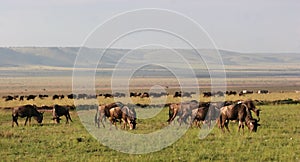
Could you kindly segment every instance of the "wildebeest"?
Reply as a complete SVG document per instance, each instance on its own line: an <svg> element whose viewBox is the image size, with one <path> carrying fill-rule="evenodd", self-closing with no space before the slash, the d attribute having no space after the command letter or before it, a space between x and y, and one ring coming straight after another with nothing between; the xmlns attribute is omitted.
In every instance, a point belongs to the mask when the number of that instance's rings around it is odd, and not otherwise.
<svg viewBox="0 0 300 162"><path fill-rule="evenodd" d="M130 97L136 97L141 96L141 93L134 92L130 92Z"/></svg>
<svg viewBox="0 0 300 162"><path fill-rule="evenodd" d="M105 99L106 98L112 98L114 96L111 94L107 93L103 95Z"/></svg>
<svg viewBox="0 0 300 162"><path fill-rule="evenodd" d="M203 92L203 97L211 97L212 95L212 93L210 92Z"/></svg>
<svg viewBox="0 0 300 162"><path fill-rule="evenodd" d="M101 122L104 128L105 126L103 122L103 120L107 119L106 118L105 113L104 109L105 111L105 105L99 105L96 111L95 118L95 125L96 123L99 129L100 126L100 124Z"/></svg>
<svg viewBox="0 0 300 162"><path fill-rule="evenodd" d="M241 127L242 128L244 132L244 122L246 122L246 120L250 120L253 119L251 114L251 110L255 112L259 122L259 114L260 110L256 108L253 102L254 101L249 100L245 101L241 101L235 104L227 106L222 107L220 111L220 116L219 118L220 126L223 132L225 132L224 130L224 126L230 133L228 126L230 120L237 120L239 123L239 130L238 128L239 132Z"/></svg>
<svg viewBox="0 0 300 162"><path fill-rule="evenodd" d="M44 98L48 97L48 95L44 95L40 94L37 96L41 99L45 99Z"/></svg>
<svg viewBox="0 0 300 162"><path fill-rule="evenodd" d="M256 93L261 94L268 94L270 92L267 90L258 90L258 92Z"/></svg>
<svg viewBox="0 0 300 162"><path fill-rule="evenodd" d="M59 95L53 95L52 98L53 100L58 99L59 99Z"/></svg>
<svg viewBox="0 0 300 162"><path fill-rule="evenodd" d="M180 91L178 92L177 90L173 96L174 98L177 97L182 97L182 92Z"/></svg>
<svg viewBox="0 0 300 162"><path fill-rule="evenodd" d="M34 100L36 97L36 95L29 95L27 98L27 100Z"/></svg>
<svg viewBox="0 0 300 162"><path fill-rule="evenodd" d="M4 96L2 97L6 100L4 101L9 101L15 99L13 98L15 97L11 96L7 95L9 96Z"/></svg>
<svg viewBox="0 0 300 162"><path fill-rule="evenodd" d="M76 98L76 95L74 94L70 94L66 96L69 98L67 99L72 99Z"/></svg>
<svg viewBox="0 0 300 162"><path fill-rule="evenodd" d="M28 120L29 120L29 125L31 121L31 117L34 117L40 125L41 122L42 124L43 117L43 113L39 112L36 107L35 105L25 105L20 107L14 108L12 110L12 127L14 127L14 124L15 122L18 127L18 121L17 123L18 117L24 118L25 116L26 118L26 120L24 125L26 125Z"/></svg>
<svg viewBox="0 0 300 162"><path fill-rule="evenodd" d="M130 130L135 129L136 125L136 113L134 109L135 108L129 108L128 106L124 105L119 106L115 107L116 103L112 103L114 104L107 105L105 109L105 116L109 118L111 125L114 124L117 130L116 122L118 121L120 122L122 121L124 125L123 126L123 127L125 130L128 123L129 125ZM107 106L112 107L110 106L115 106L109 109L107 107ZM108 112L107 111L108 109Z"/></svg>
<svg viewBox="0 0 300 162"><path fill-rule="evenodd" d="M199 105L198 101L194 100L193 100L189 102L175 103L169 105L169 119L166 121L170 124L176 117L177 116L179 116L178 121L181 126L182 121L188 124L187 121L188 118L191 114L193 109L195 109L199 107Z"/></svg>
<svg viewBox="0 0 300 162"><path fill-rule="evenodd" d="M247 90L243 90L239 93L239 97L240 96L247 94L253 94L253 91Z"/></svg>
<svg viewBox="0 0 300 162"><path fill-rule="evenodd" d="M60 123L60 116L65 116L66 118L66 124L68 124L70 119L71 123L72 121L72 120L70 116L69 111L70 108L67 106L62 106L55 104L57 105L54 105L52 112L53 118L51 119L56 120L57 123Z"/></svg>
<svg viewBox="0 0 300 162"><path fill-rule="evenodd" d="M20 96L19 101L23 101L24 100L24 96Z"/></svg>
<svg viewBox="0 0 300 162"><path fill-rule="evenodd" d="M216 119L219 113L219 109L214 105L212 104L211 106L207 105L206 107L202 107L195 109L192 110L190 126L192 126L193 123L196 122L196 124L200 129L200 122L207 122L209 128L211 125L211 121Z"/></svg>
<svg viewBox="0 0 300 162"><path fill-rule="evenodd" d="M182 95L182 97L187 97L192 98L192 97L191 93L187 92L184 92Z"/></svg>
<svg viewBox="0 0 300 162"><path fill-rule="evenodd" d="M226 91L226 95L236 95L238 93L235 91Z"/></svg>
<svg viewBox="0 0 300 162"><path fill-rule="evenodd" d="M125 97L126 96L125 93L123 93L117 92L112 95L115 97Z"/></svg>
<svg viewBox="0 0 300 162"><path fill-rule="evenodd" d="M78 94L77 100L78 99L86 99L88 95L86 94Z"/></svg>
<svg viewBox="0 0 300 162"><path fill-rule="evenodd" d="M141 98L149 98L150 94L149 96L149 93L145 92L142 94L141 93Z"/></svg>

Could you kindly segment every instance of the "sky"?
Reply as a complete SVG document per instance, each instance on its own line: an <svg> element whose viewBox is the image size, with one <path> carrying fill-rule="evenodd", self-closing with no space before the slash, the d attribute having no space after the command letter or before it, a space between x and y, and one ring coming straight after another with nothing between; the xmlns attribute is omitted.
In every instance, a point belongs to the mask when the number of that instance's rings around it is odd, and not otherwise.
<svg viewBox="0 0 300 162"><path fill-rule="evenodd" d="M0 0L0 47L38 46L45 47L51 46L66 47L81 46L87 37L96 27L117 14L128 11L143 8L158 8L171 10L182 14L196 21L207 33L214 42L218 49L222 49L240 52L300 52L300 1L296 0L230 0L226 1L222 0L155 0L148 1L142 0L40 0ZM125 43L123 48L127 48ZM129 44L128 48L132 48Z"/></svg>

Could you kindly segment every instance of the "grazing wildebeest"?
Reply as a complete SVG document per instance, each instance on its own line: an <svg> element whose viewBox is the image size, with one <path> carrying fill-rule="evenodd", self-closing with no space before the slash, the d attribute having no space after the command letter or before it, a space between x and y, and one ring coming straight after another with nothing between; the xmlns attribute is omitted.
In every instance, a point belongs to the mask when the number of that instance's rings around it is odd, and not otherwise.
<svg viewBox="0 0 300 162"><path fill-rule="evenodd" d="M5 98L5 101L9 101L14 99L14 97L12 96L8 96L10 95L2 97Z"/></svg>
<svg viewBox="0 0 300 162"><path fill-rule="evenodd" d="M53 100L58 99L59 99L59 95L56 95L56 94L52 96L52 98Z"/></svg>
<svg viewBox="0 0 300 162"><path fill-rule="evenodd" d="M105 105L99 105L96 112L95 117L95 125L96 123L99 129L100 127L100 121L102 124L104 128L105 126L103 122L103 120L107 119L106 118L105 113L104 109L105 111Z"/></svg>
<svg viewBox="0 0 300 162"><path fill-rule="evenodd" d="M86 94L78 94L78 98L76 99L86 99L88 95Z"/></svg>
<svg viewBox="0 0 300 162"><path fill-rule="evenodd" d="M135 108L128 108L130 107L123 105L125 106L119 107L114 107L110 109L109 110L109 116L105 116L109 118L111 125L114 124L117 130L116 122L119 120L120 123L122 121L124 125L123 124L123 129L126 129L127 123L129 126L130 130L135 129L136 125L136 113L134 109Z"/></svg>
<svg viewBox="0 0 300 162"><path fill-rule="evenodd" d="M198 101L194 100L193 100L189 102L178 103L174 103L169 105L169 119L167 121L169 124L177 117L175 116L179 116L178 121L181 126L182 121L188 124L187 121L188 117L191 115L193 109L195 109L199 107L199 105Z"/></svg>
<svg viewBox="0 0 300 162"><path fill-rule="evenodd" d="M208 127L210 128L212 119L213 120L217 120L216 119L219 113L219 109L214 105L213 104L210 106L202 107L195 109L192 110L192 112L190 125L191 127L193 123L196 122L196 124L200 129L200 122L206 122L208 123Z"/></svg>
<svg viewBox="0 0 300 162"><path fill-rule="evenodd" d="M20 96L19 101L23 101L24 100L24 96Z"/></svg>
<svg viewBox="0 0 300 162"><path fill-rule="evenodd" d="M140 93L134 92L130 92L130 97L137 97L143 95Z"/></svg>
<svg viewBox="0 0 300 162"><path fill-rule="evenodd" d="M12 110L12 127L14 127L14 124L15 122L18 127L18 122L17 122L19 115L22 118L26 117L26 120L24 125L26 125L28 120L29 120L29 125L31 121L31 117L34 117L37 121L38 123L42 123L43 117L43 113L39 112L36 107L35 105L25 105L20 107L14 108Z"/></svg>
<svg viewBox="0 0 300 162"><path fill-rule="evenodd" d="M59 95L59 98L62 99L64 98L64 95Z"/></svg>
<svg viewBox="0 0 300 162"><path fill-rule="evenodd" d="M253 91L247 90L243 90L239 93L239 97L240 96L247 94L253 94Z"/></svg>
<svg viewBox="0 0 300 162"><path fill-rule="evenodd" d="M177 97L182 97L182 92L180 91L178 92L177 90L173 96L174 98Z"/></svg>
<svg viewBox="0 0 300 162"><path fill-rule="evenodd" d="M261 94L268 94L270 92L267 90L258 90L258 92L256 93Z"/></svg>
<svg viewBox="0 0 300 162"><path fill-rule="evenodd" d="M182 95L182 97L187 97L192 98L192 97L191 93L187 92L184 92Z"/></svg>
<svg viewBox="0 0 300 162"><path fill-rule="evenodd" d="M141 96L141 98L149 98L150 95L148 94L150 93L144 92Z"/></svg>
<svg viewBox="0 0 300 162"><path fill-rule="evenodd" d="M36 95L29 95L27 98L27 100L34 100L36 97Z"/></svg>
<svg viewBox="0 0 300 162"><path fill-rule="evenodd" d="M119 102L115 102L105 105L104 112L106 117L109 117L110 116L110 112L108 111L112 108L117 107L122 107L125 105L123 103Z"/></svg>
<svg viewBox="0 0 300 162"><path fill-rule="evenodd" d="M211 97L212 95L212 93L210 92L203 92L203 97Z"/></svg>
<svg viewBox="0 0 300 162"><path fill-rule="evenodd" d="M107 93L103 95L105 99L106 98L112 98L114 96L111 94Z"/></svg>
<svg viewBox="0 0 300 162"><path fill-rule="evenodd" d="M76 98L76 95L74 94L70 94L66 96L69 98L67 99L72 99Z"/></svg>
<svg viewBox="0 0 300 162"><path fill-rule="evenodd" d="M66 124L68 124L70 119L71 123L72 121L72 120L70 116L69 111L70 107L66 106L62 106L55 104L57 105L54 105L52 112L53 118L51 119L56 120L57 123L60 123L60 116L63 116L63 114L66 118Z"/></svg>
<svg viewBox="0 0 300 162"><path fill-rule="evenodd" d="M244 133L244 122L246 122L246 119L253 119L251 114L251 110L255 113L258 118L257 123L259 120L259 114L260 110L256 108L253 102L254 101L248 100L246 101L241 101L235 104L227 106L222 107L221 110L219 118L220 126L223 132L225 132L224 129L225 126L229 133L230 132L228 126L230 120L237 120L239 123L239 130L238 128L239 132L241 127L242 128Z"/></svg>

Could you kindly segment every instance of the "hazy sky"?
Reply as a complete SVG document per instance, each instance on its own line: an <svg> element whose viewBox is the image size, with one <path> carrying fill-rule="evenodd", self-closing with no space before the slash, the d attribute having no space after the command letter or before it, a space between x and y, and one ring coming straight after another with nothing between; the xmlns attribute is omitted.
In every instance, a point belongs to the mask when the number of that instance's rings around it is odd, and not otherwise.
<svg viewBox="0 0 300 162"><path fill-rule="evenodd" d="M37 0L0 0L0 47L19 46L80 46L89 33L97 26L116 14L133 9L146 8L162 8L177 11L197 21L208 33L215 42L218 48L232 50L242 52L300 52L300 1L296 0L225 0L153 0L149 1L139 0Z"/></svg>

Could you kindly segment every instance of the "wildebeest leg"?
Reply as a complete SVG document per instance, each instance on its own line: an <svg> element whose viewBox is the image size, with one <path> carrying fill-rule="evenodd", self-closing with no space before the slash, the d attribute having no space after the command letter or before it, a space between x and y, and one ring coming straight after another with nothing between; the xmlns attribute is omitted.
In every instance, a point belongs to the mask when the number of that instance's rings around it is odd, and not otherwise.
<svg viewBox="0 0 300 162"><path fill-rule="evenodd" d="M244 123L241 121L239 121L239 127L238 132L240 132L240 129L241 127L244 134Z"/></svg>
<svg viewBox="0 0 300 162"><path fill-rule="evenodd" d="M31 117L29 117L29 124L28 124L30 127L31 123Z"/></svg>
<svg viewBox="0 0 300 162"><path fill-rule="evenodd" d="M229 126L228 128L229 122L229 120L225 120L224 123L225 127L230 134Z"/></svg>
<svg viewBox="0 0 300 162"><path fill-rule="evenodd" d="M67 114L65 115L66 119L66 124L70 123L69 122L69 119Z"/></svg>
<svg viewBox="0 0 300 162"><path fill-rule="evenodd" d="M175 118L177 116L177 112L173 113L173 115L168 121L170 125L171 123Z"/></svg>
<svg viewBox="0 0 300 162"><path fill-rule="evenodd" d="M71 122L73 122L69 113L68 111L67 116Z"/></svg>
<svg viewBox="0 0 300 162"><path fill-rule="evenodd" d="M98 108L94 118L95 126L97 125L99 129L100 126L99 125L100 120L99 122L99 119L101 117L98 117Z"/></svg>
<svg viewBox="0 0 300 162"><path fill-rule="evenodd" d="M14 127L14 123L16 123L17 126L19 126L17 120L18 120L18 116L16 116L12 115L12 127Z"/></svg>
<svg viewBox="0 0 300 162"><path fill-rule="evenodd" d="M24 124L26 127L27 122L29 118L30 117L26 117L25 124Z"/></svg>
<svg viewBox="0 0 300 162"><path fill-rule="evenodd" d="M106 118L103 114L100 118L102 124L105 129L104 121L102 120L106 120Z"/></svg>

